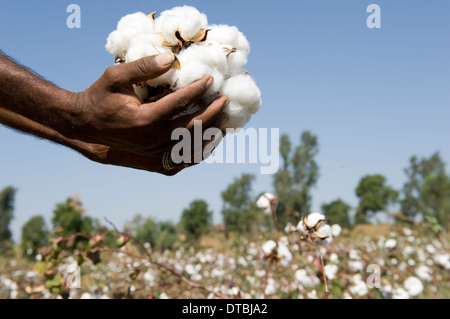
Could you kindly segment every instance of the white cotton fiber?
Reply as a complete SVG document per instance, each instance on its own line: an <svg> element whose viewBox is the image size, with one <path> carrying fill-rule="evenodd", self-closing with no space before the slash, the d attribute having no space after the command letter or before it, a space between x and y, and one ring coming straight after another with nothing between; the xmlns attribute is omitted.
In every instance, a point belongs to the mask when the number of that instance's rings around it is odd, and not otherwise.
<svg viewBox="0 0 450 319"><path fill-rule="evenodd" d="M227 114L229 119L225 124L224 128L242 128L249 120L251 116L245 108L245 107L237 103L232 100L231 99L229 105L225 108L224 112Z"/></svg>
<svg viewBox="0 0 450 319"><path fill-rule="evenodd" d="M261 105L261 93L259 89L256 85L252 78L248 75L244 74L240 74L232 77L226 80L221 90L221 94L225 95L231 100L243 106L247 109L248 113L252 114L256 113L259 109Z"/></svg>
<svg viewBox="0 0 450 319"><path fill-rule="evenodd" d="M177 44L178 40L175 35L175 31L179 31L182 37L188 39L193 37L203 28L207 28L207 19L206 15L202 14L195 8L188 6L184 6L182 7L176 7L170 10L167 10L161 13L160 17L155 20L155 28L157 32L161 32L166 40L172 44Z"/></svg>
<svg viewBox="0 0 450 319"><path fill-rule="evenodd" d="M117 30L112 32L108 38L106 46L107 51L111 53L116 55L120 55L130 47L130 41L135 37L140 34L148 34L153 33L153 22L145 14L141 12L136 12L138 13L130 14L125 16L119 21L117 26Z"/></svg>
<svg viewBox="0 0 450 319"><path fill-rule="evenodd" d="M196 8L188 6L181 6L163 12L157 17L139 12L124 16L119 22L116 30L111 33L107 40L106 49L117 57L123 62L128 63L149 56L170 51L176 55L178 61L177 66L157 78L148 80L144 83L149 87L134 86L136 94L143 103L147 100L150 91L154 88L165 95L188 85L206 75L212 76L214 81L200 104L209 105L212 100L220 95L225 95L230 99L230 103L224 111L230 119L222 129L230 128L237 129L243 127L259 109L261 105L261 93L255 82L244 69L250 52L250 45L243 33L239 31L237 27L225 25L209 25L205 14L199 12Z"/></svg>
<svg viewBox="0 0 450 319"><path fill-rule="evenodd" d="M228 55L228 66L230 75L233 75L242 73L244 67L248 61L248 56L250 52L250 45L243 33L239 31L237 27L225 25L212 25L208 27L211 29L208 34L207 40L201 45L218 46L231 50L235 49L235 52Z"/></svg>

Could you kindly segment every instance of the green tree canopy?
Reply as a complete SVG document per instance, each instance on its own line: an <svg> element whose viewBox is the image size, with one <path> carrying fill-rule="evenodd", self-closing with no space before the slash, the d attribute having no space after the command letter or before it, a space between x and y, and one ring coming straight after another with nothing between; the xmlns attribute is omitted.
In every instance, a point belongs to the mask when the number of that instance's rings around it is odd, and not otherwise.
<svg viewBox="0 0 450 319"><path fill-rule="evenodd" d="M31 258L35 257L38 249L48 244L49 234L44 218L41 216L35 216L31 218L23 225L22 230L21 247L23 255Z"/></svg>
<svg viewBox="0 0 450 319"><path fill-rule="evenodd" d="M416 156L411 157L410 162L410 166L405 169L404 171L407 176L407 180L403 187L403 194L401 202L401 213L410 221L412 222L419 216L423 217L434 213L429 211L431 208L425 203L423 191L424 191L424 183L429 176L438 176L445 173L445 164L441 158L438 151L428 158L424 158L420 159Z"/></svg>
<svg viewBox="0 0 450 319"><path fill-rule="evenodd" d="M445 231L447 231L449 226L450 206L450 177L442 172L437 175L428 175L424 182L422 186L421 191L423 202L427 208L427 216L434 216Z"/></svg>
<svg viewBox="0 0 450 319"><path fill-rule="evenodd" d="M151 218L150 217L146 218L139 214L138 214L133 217L132 222L127 222L124 228L125 232L131 234L143 243L149 243L153 248L162 250L167 249L171 249L178 240L178 236L176 226L171 222L158 222Z"/></svg>
<svg viewBox="0 0 450 319"><path fill-rule="evenodd" d="M378 174L376 175L369 175L362 177L356 189L356 194L359 199L359 203L355 217L355 224L368 223L368 218L371 217L380 212L385 212L389 205L395 203L398 197L398 192L392 188L386 185L386 178L383 176Z"/></svg>
<svg viewBox="0 0 450 319"><path fill-rule="evenodd" d="M195 200L190 203L189 207L183 210L181 218L181 222L184 229L186 233L188 239L193 239L197 241L201 235L205 234L211 225L212 213L208 208L208 204L203 200Z"/></svg>
<svg viewBox="0 0 450 319"><path fill-rule="evenodd" d="M222 192L223 206L222 211L223 219L226 229L228 235L229 230L237 231L240 233L249 233L254 231L258 228L262 212L256 208L255 201L251 194L252 190L252 184L255 178L253 175L247 174L243 174L240 178L236 178L231 185L228 186L225 191Z"/></svg>
<svg viewBox="0 0 450 319"><path fill-rule="evenodd" d="M301 136L299 145L292 151L292 145L287 135L282 135L280 141L280 152L283 162L283 167L274 175L273 180L274 187L278 198L278 208L277 213L279 221L283 224L288 221L295 222L303 215L309 214L311 207L311 189L316 185L319 175L319 168L315 158L318 153L318 138L309 131L304 131Z"/></svg>
<svg viewBox="0 0 450 319"><path fill-rule="evenodd" d="M90 235L93 229L93 220L89 217L85 215L85 211L82 206L82 203L80 199L76 197L69 197L65 202L57 204L55 209L53 213L52 221L53 227L61 226L63 230L62 233L64 236L71 235L77 233L82 233L88 235Z"/></svg>
<svg viewBox="0 0 450 319"><path fill-rule="evenodd" d="M9 227L10 223L13 218L14 205L14 201L16 192L16 189L12 187L5 187L0 193L0 253L3 253L11 247L11 240L12 234Z"/></svg>
<svg viewBox="0 0 450 319"><path fill-rule="evenodd" d="M349 213L352 207L342 200L340 198L329 203L324 203L321 208L323 213L324 213L329 224L338 224L344 228L349 228L351 225L350 220Z"/></svg>

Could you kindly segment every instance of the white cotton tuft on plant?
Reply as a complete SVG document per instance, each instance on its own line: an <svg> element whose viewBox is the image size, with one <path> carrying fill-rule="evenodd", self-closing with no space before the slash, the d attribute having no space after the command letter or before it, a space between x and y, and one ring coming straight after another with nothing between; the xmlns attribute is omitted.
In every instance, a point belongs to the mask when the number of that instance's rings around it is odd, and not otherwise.
<svg viewBox="0 0 450 319"><path fill-rule="evenodd" d="M330 226L327 224L321 224L317 229L317 233L321 234L322 235L326 237L322 239L322 240L317 243L322 245L331 243L333 239L332 234L331 226Z"/></svg>
<svg viewBox="0 0 450 319"><path fill-rule="evenodd" d="M394 249L397 245L397 241L394 239L389 239L384 243L384 247L389 250L390 250Z"/></svg>
<svg viewBox="0 0 450 319"><path fill-rule="evenodd" d="M289 250L284 244L280 243L278 245L278 255L280 259L280 264L285 267L287 267L291 261L293 256L292 257L292 253Z"/></svg>
<svg viewBox="0 0 450 319"><path fill-rule="evenodd" d="M267 240L262 246L262 251L267 255L271 254L274 249L277 245L275 241L271 240Z"/></svg>
<svg viewBox="0 0 450 319"><path fill-rule="evenodd" d="M341 234L342 230L341 226L337 224L335 224L331 226L331 232L333 237L337 237Z"/></svg>
<svg viewBox="0 0 450 319"><path fill-rule="evenodd" d="M275 196L273 194L269 193L265 193L259 197L256 203L257 207L263 209L265 214L267 214L267 215L272 213L271 206L271 200L273 200Z"/></svg>
<svg viewBox="0 0 450 319"><path fill-rule="evenodd" d="M412 297L419 295L423 292L424 287L422 282L417 277L411 276L406 279L404 283L404 288L406 289L410 296L414 296Z"/></svg>
<svg viewBox="0 0 450 319"><path fill-rule="evenodd" d="M402 288L397 288L392 290L392 299L409 299L410 297L409 293L404 289Z"/></svg>
<svg viewBox="0 0 450 319"><path fill-rule="evenodd" d="M117 29L110 34L107 40L106 48L109 53L116 55L122 55L124 51L128 50L130 46L132 40L139 35L150 34L154 32L153 23L144 13L140 12L135 12L137 13L129 14L121 18L117 25Z"/></svg>
<svg viewBox="0 0 450 319"><path fill-rule="evenodd" d="M309 226L312 227L316 226L321 220L325 220L325 216L319 213L315 212L310 214L309 214L306 221Z"/></svg>
<svg viewBox="0 0 450 319"><path fill-rule="evenodd" d="M202 29L206 28L208 23L206 15L201 13L193 7L187 6L186 5L182 7L174 7L173 9L164 11L155 21L155 28L157 32L161 32L165 39L167 41L172 44L176 44L178 40L175 35L175 31L179 31L182 37L188 39L192 38Z"/></svg>
<svg viewBox="0 0 450 319"><path fill-rule="evenodd" d="M313 274L309 275L307 270L303 269L297 269L294 275L295 279L298 283L299 283L305 288L309 287L313 287L319 284L320 282L319 278L318 278L314 275Z"/></svg>
<svg viewBox="0 0 450 319"><path fill-rule="evenodd" d="M337 265L331 264L327 264L329 265L325 265L324 269L326 277L330 280L332 280L334 279L336 274L337 274L338 269Z"/></svg>
<svg viewBox="0 0 450 319"><path fill-rule="evenodd" d="M139 84L134 85L136 94L142 103L152 102L168 94L186 86L206 75L211 75L215 80L204 96L195 110L210 104L217 96L226 95L231 101L224 111L229 119L221 129L234 129L237 133L250 119L252 114L256 113L261 106L261 93L255 82L244 68L247 63L250 52L250 46L244 34L235 26L208 24L207 16L191 6L181 6L162 12L155 20L155 14L146 15L140 12L124 16L119 22L116 30L109 35L106 46L107 51L114 55L119 63L128 63L149 56L170 51L175 54L178 66L158 77Z"/></svg>
<svg viewBox="0 0 450 319"><path fill-rule="evenodd" d="M421 279L425 281L430 282L433 280L432 271L429 267L425 265L421 265L415 269L416 275Z"/></svg>

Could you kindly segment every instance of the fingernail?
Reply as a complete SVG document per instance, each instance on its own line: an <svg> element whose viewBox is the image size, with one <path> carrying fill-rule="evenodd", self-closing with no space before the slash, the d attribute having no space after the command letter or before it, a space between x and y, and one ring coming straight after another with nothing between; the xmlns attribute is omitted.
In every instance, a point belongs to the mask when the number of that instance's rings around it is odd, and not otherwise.
<svg viewBox="0 0 450 319"><path fill-rule="evenodd" d="M227 98L226 101L224 103L224 107L228 106L228 105L230 102L229 98L228 100Z"/></svg>
<svg viewBox="0 0 450 319"><path fill-rule="evenodd" d="M157 64L161 67L165 67L172 64L174 60L174 54L171 52L165 52L167 53L163 53L156 56L155 60Z"/></svg>
<svg viewBox="0 0 450 319"><path fill-rule="evenodd" d="M214 78L210 76L209 77L209 78L206 84L207 87L209 88L212 84L214 82Z"/></svg>

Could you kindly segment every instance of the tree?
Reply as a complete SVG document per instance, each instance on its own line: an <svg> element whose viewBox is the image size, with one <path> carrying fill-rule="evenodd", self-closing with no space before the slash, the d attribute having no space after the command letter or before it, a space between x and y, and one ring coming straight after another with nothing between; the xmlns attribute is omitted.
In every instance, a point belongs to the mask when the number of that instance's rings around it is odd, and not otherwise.
<svg viewBox="0 0 450 319"><path fill-rule="evenodd" d="M81 200L75 196L69 198L63 203L57 204L55 210L53 211L53 215L52 219L53 227L61 227L62 229L61 234L66 236L78 233L82 233L88 235L90 235L93 229L93 220L89 217L85 215L85 210L83 209ZM81 241L83 239L76 239Z"/></svg>
<svg viewBox="0 0 450 319"><path fill-rule="evenodd" d="M45 246L48 242L49 236L49 232L46 225L44 218L41 216L33 216L28 222L23 225L22 230L21 247L23 255L31 258L35 257L38 249Z"/></svg>
<svg viewBox="0 0 450 319"><path fill-rule="evenodd" d="M441 158L438 151L428 158L424 158L420 159L416 156L411 157L410 162L410 166L405 169L404 171L407 176L407 180L403 187L403 198L401 201L401 213L412 223L419 216L423 217L430 214L428 206L424 202L423 194L422 192L424 183L428 176L437 176L445 172L445 164Z"/></svg>
<svg viewBox="0 0 450 319"><path fill-rule="evenodd" d="M160 222L158 225L158 232L157 236L156 245L155 246L159 249L163 250L167 249L171 249L173 248L175 244L179 239L177 231L175 224L169 221L163 221L165 222Z"/></svg>
<svg viewBox="0 0 450 319"><path fill-rule="evenodd" d="M350 223L349 213L352 207L343 201L344 200L339 199L328 203L324 203L321 208L326 217L329 224L339 224L341 227L350 228L351 224Z"/></svg>
<svg viewBox="0 0 450 319"><path fill-rule="evenodd" d="M12 187L7 187L0 192L0 253L3 253L11 248L12 244L11 239L12 235L9 227L10 223L13 218L14 204L14 200L16 192L16 189Z"/></svg>
<svg viewBox="0 0 450 319"><path fill-rule="evenodd" d="M436 218L438 222L442 227L444 231L447 231L449 225L450 207L450 177L444 173L440 173L437 175L428 175L424 182L422 186L421 191L423 202L427 208L427 216L432 216Z"/></svg>
<svg viewBox="0 0 450 319"><path fill-rule="evenodd" d="M198 241L201 235L205 234L211 224L212 215L212 211L209 211L207 203L203 200L195 200L189 204L189 208L184 209L182 213L181 220L182 225L187 235L187 239L192 239Z"/></svg>
<svg viewBox="0 0 450 319"><path fill-rule="evenodd" d="M368 223L368 218L371 217L380 212L385 212L388 206L396 201L398 197L398 192L390 187L386 185L386 178L383 176L378 174L376 175L369 175L362 177L356 189L356 194L359 199L359 203L355 217L355 224Z"/></svg>
<svg viewBox="0 0 450 319"><path fill-rule="evenodd" d="M283 224L288 221L295 222L302 216L310 213L312 199L311 194L311 189L316 185L319 175L319 168L315 158L318 153L318 138L309 131L306 131L301 134L300 144L291 152L292 146L288 136L284 134L280 140L280 152L283 162L283 168L278 171L274 176L274 187L279 201L277 213L279 221Z"/></svg>
<svg viewBox="0 0 450 319"><path fill-rule="evenodd" d="M176 226L171 222L157 222L152 218L145 218L139 214L134 216L131 222L125 223L124 231L134 236L143 243L149 243L153 248L162 250L167 249L171 249L178 240L178 236Z"/></svg>
<svg viewBox="0 0 450 319"><path fill-rule="evenodd" d="M255 230L258 226L258 218L261 214L255 206L254 200L251 195L252 187L252 183L255 178L253 175L247 174L243 174L240 178L236 178L231 185L228 186L226 190L222 192L223 206L222 212L227 236L230 230L236 231L240 233L249 233Z"/></svg>

